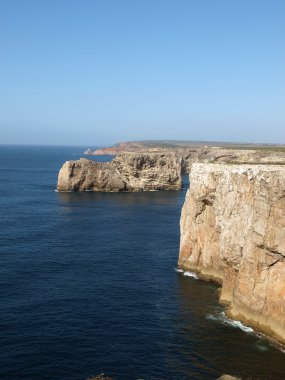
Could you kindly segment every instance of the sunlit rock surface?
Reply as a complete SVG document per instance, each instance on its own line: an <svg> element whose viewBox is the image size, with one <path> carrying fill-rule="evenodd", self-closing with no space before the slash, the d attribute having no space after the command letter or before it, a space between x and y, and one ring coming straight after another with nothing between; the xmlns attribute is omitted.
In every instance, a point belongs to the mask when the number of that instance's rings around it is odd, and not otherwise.
<svg viewBox="0 0 285 380"><path fill-rule="evenodd" d="M229 305L228 313L230 317L244 321L258 330L285 344L285 166L279 165L247 165L205 164L193 164L190 176L191 186L187 193L181 216L181 236L179 262L179 267L198 272L202 277L216 280L222 284L220 301Z"/></svg>
<svg viewBox="0 0 285 380"><path fill-rule="evenodd" d="M132 191L176 190L180 190L182 185L181 166L181 159L171 152L164 153L162 152L147 152L143 154L137 153L120 153L112 162L100 163L95 161L82 158L77 161L69 161L65 162L60 171L58 176L57 191L98 191L109 192Z"/></svg>

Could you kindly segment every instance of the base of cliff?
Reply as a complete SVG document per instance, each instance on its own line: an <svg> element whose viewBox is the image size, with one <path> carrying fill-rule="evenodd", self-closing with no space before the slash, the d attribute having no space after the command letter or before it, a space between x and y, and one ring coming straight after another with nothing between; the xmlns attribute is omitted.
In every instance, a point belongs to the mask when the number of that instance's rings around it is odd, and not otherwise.
<svg viewBox="0 0 285 380"><path fill-rule="evenodd" d="M226 311L226 316L233 320L237 320L254 329L257 334L262 336L270 341L275 345L282 349L285 349L285 338L281 330L281 335L278 334L277 331L280 331L280 326L273 321L269 321L266 325L261 323L250 317L251 313L249 309L246 313L237 310L233 311L230 306Z"/></svg>
<svg viewBox="0 0 285 380"><path fill-rule="evenodd" d="M256 322L255 320L249 317L251 312L249 309L245 312L238 312L237 310L233 311L231 308L230 302L221 298L222 292L224 291L223 286L223 279L219 277L218 273L213 274L209 272L207 273L197 270L197 268L180 265L176 271L185 273L192 272L190 277L194 277L197 279L208 282L208 281L216 283L221 286L217 290L219 297L219 304L225 307L225 314L227 318L233 321L239 321L243 324L253 329L255 334L268 340L275 346L282 350L285 350L285 340L283 336L278 334L273 330L267 326ZM275 327L278 329L278 326Z"/></svg>

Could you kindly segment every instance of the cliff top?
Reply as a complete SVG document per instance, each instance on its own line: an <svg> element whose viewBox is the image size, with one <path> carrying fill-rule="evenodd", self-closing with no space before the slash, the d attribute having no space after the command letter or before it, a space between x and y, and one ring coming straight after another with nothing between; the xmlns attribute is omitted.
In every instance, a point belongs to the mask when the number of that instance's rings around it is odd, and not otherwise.
<svg viewBox="0 0 285 380"><path fill-rule="evenodd" d="M205 166L210 169L208 170L213 170L213 168L217 169L217 167L221 169L228 167L232 169L246 170L250 169L259 170L264 170L266 167L266 170L271 171L281 170L284 171L285 169L285 162L239 162L235 161L237 162L197 162L192 164L192 168L196 167L200 165ZM205 169L204 167L203 170Z"/></svg>

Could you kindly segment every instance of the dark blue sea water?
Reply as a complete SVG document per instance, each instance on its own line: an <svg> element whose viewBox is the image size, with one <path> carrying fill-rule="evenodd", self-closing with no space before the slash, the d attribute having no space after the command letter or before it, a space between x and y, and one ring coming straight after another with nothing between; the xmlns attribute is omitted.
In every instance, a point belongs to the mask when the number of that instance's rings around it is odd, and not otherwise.
<svg viewBox="0 0 285 380"><path fill-rule="evenodd" d="M0 151L0 251L1 255L0 356L0 378L6 380L84 380L89 376L104 372L118 380L133 379L215 379L225 372L255 379L285 379L285 354L251 332L245 332L222 317L222 309L218 304L217 285L184 276L176 272L179 243L179 220L185 192L166 192L106 194L96 193L55 193L58 170L65 160L78 159L83 151L83 147L23 147L1 146Z"/></svg>

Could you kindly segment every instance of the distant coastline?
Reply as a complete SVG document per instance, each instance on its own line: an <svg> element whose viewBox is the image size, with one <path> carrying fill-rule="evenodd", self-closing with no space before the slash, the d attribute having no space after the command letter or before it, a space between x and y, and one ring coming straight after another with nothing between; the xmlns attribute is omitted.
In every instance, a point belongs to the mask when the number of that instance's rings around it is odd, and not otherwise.
<svg viewBox="0 0 285 380"><path fill-rule="evenodd" d="M285 144L261 143L241 143L231 142L209 141L196 141L162 140L145 140L143 141L136 141L120 142L111 146L101 147L95 149L87 148L84 152L85 155L116 155L122 152L137 152L152 149L180 149L203 148L222 149L245 150L255 150L266 151L285 152Z"/></svg>

